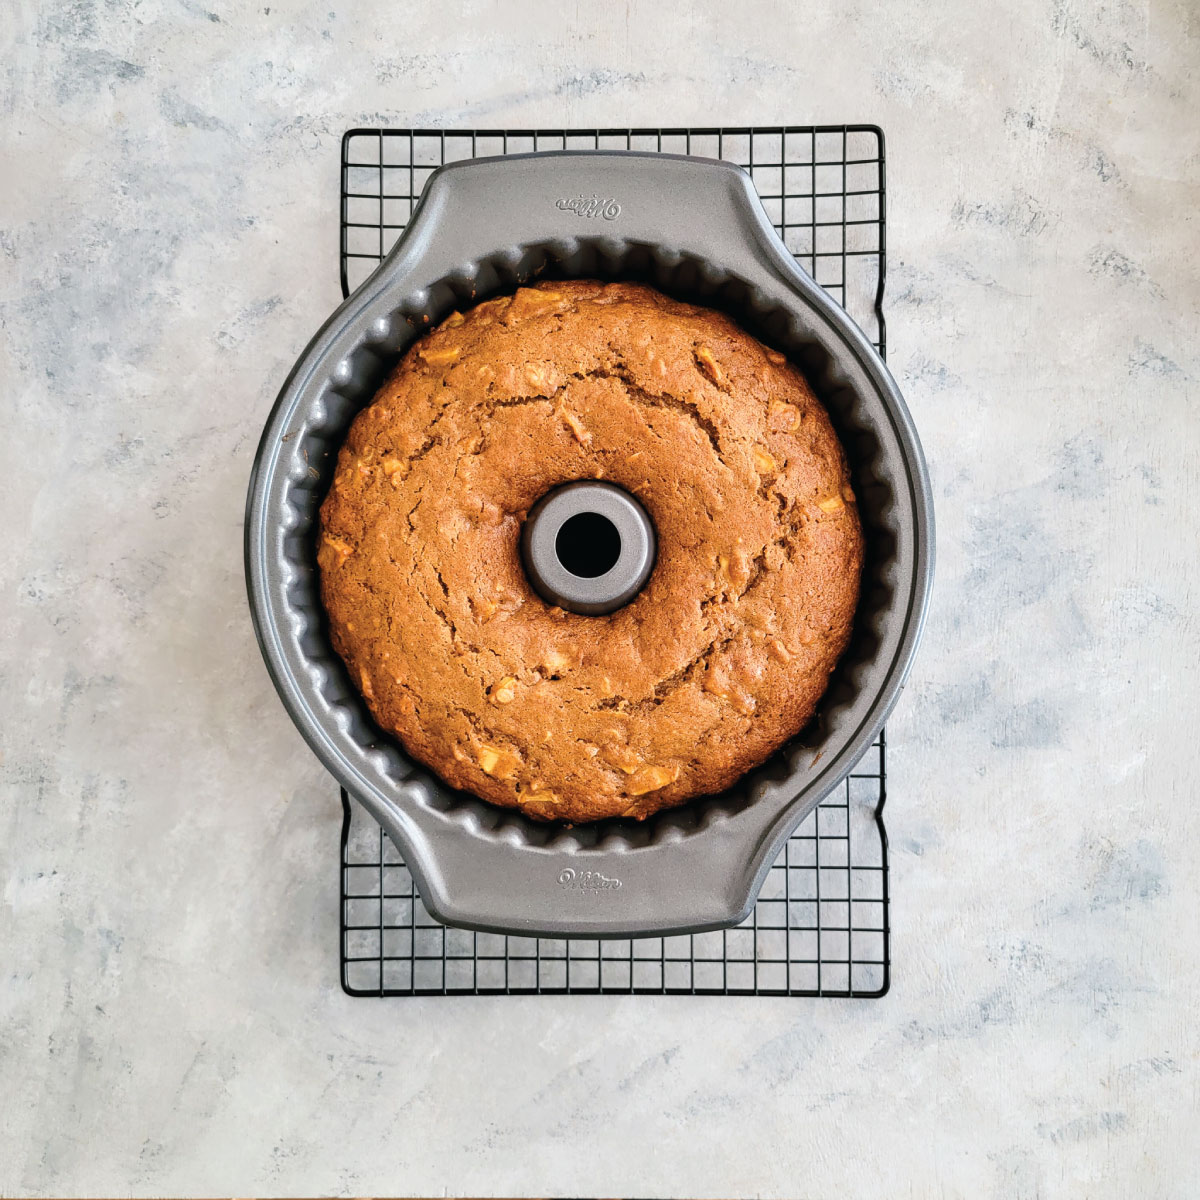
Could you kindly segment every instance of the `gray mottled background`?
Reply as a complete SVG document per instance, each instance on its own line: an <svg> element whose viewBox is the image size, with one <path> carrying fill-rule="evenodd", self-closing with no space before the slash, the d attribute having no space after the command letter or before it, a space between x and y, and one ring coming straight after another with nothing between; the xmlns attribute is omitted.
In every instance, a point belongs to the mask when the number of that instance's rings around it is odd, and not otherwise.
<svg viewBox="0 0 1200 1200"><path fill-rule="evenodd" d="M429 1193L1190 1197L1200 1192L1198 1071L1197 547L1200 345L1200 11L1193 0L1017 0L1013 4L713 3L234 4L231 0L17 0L0 20L0 415L0 749L0 1193ZM890 351L931 458L939 515L939 577L925 647L891 727L894 989L882 1002L649 999L353 1001L337 987L336 792L276 702L252 638L242 587L241 528L245 486L261 422L294 357L336 302L337 138L352 123L757 123L877 120L889 135Z"/></svg>

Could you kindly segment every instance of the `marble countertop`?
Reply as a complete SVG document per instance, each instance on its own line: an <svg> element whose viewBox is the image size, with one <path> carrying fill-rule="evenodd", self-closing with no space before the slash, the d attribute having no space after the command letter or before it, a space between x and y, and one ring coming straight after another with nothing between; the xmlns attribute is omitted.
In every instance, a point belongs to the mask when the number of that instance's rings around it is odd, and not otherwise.
<svg viewBox="0 0 1200 1200"><path fill-rule="evenodd" d="M1 28L0 317L4 411L0 669L0 1194L347 1194L1187 1196L1200 1192L1200 974L1196 615L1200 346L1200 22L1193 4L1021 0L1006 6L724 3L350 5L214 0L28 0ZM337 980L337 792L290 724L260 663L243 596L241 526L246 481L262 421L297 352L336 303L337 142L346 126L714 123L878 121L889 136L889 359L911 403L932 467L939 521L939 575L922 655L888 731L894 985L883 1001L585 998L362 1001L343 996Z"/></svg>

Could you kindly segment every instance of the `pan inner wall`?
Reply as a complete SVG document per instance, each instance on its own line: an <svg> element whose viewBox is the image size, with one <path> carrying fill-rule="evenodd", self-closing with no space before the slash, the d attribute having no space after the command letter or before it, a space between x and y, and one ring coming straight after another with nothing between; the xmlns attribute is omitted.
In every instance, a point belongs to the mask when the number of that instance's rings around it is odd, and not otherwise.
<svg viewBox="0 0 1200 1200"><path fill-rule="evenodd" d="M781 783L806 768L839 731L839 718L863 686L893 604L898 523L891 473L885 470L881 448L854 392L839 383L825 350L796 336L787 310L763 301L746 283L700 258L664 253L651 246L582 241L569 246L553 243L504 252L481 260L472 272L444 278L417 293L397 296L388 318L374 322L348 358L335 365L322 404L315 406L297 446L297 463L286 485L286 527L282 545L290 576L285 595L299 641L326 705L339 714L355 743L382 752L387 776L397 785L421 780L420 797L433 808L511 841L551 849L600 847L613 839L634 848L666 837L690 836L752 804L762 784ZM722 310L755 337L787 354L803 371L828 411L846 452L865 534L864 576L853 635L815 718L787 745L721 795L697 799L642 822L604 821L570 829L538 823L450 788L406 756L398 742L376 725L333 648L319 594L316 561L316 517L331 481L337 453L356 414L369 403L409 344L451 313L536 279L595 278L644 282L680 300Z"/></svg>

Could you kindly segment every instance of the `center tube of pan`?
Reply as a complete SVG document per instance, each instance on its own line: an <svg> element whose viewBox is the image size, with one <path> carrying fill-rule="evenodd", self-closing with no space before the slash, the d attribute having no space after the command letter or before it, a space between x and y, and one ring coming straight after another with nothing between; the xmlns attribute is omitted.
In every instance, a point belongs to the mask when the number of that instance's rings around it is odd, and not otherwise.
<svg viewBox="0 0 1200 1200"><path fill-rule="evenodd" d="M657 552L656 534L647 512L633 496L613 483L584 479L553 489L534 505L526 519L520 540L523 564L533 587L548 603L585 615L604 615L630 602L643 588L653 569Z"/></svg>

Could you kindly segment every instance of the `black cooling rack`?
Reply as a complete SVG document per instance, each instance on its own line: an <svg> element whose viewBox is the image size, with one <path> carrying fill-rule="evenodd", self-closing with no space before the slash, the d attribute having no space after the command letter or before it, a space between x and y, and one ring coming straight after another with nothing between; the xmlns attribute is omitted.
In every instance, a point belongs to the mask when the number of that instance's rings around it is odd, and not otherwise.
<svg viewBox="0 0 1200 1200"><path fill-rule="evenodd" d="M751 916L737 928L703 934L619 940L529 938L480 933L444 927L427 913L398 850L374 820L342 790L341 881L341 986L351 995L574 993L717 994L879 997L890 983L887 847L883 810L886 797L885 739L882 734L847 779L801 824L770 871ZM846 309L882 353L887 353L882 305L885 277L885 152L882 132L874 126L831 127L448 131L353 129L342 143L340 253L342 291L347 295L373 271L404 229L429 174L442 163L471 157L561 149L626 149L691 154L733 161L751 173L769 217L795 259Z"/></svg>

